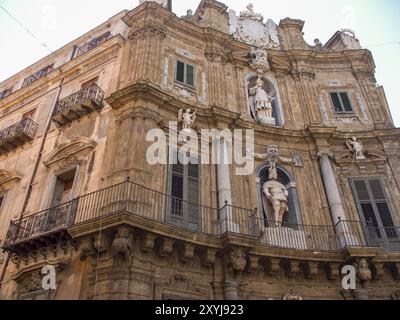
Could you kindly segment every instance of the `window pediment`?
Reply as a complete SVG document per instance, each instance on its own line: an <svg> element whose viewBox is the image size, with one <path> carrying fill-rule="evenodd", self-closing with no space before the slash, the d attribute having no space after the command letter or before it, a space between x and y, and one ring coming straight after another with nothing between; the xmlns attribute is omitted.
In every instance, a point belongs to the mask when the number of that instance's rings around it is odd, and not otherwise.
<svg viewBox="0 0 400 320"><path fill-rule="evenodd" d="M78 161L79 158L83 156L89 151L93 150L97 146L97 142L87 138L81 137L61 144L52 152L47 156L43 162L46 167L49 167L57 163L63 163L67 165L71 162Z"/></svg>
<svg viewBox="0 0 400 320"><path fill-rule="evenodd" d="M8 190L10 189L17 183L22 179L22 175L20 174L16 171L12 171L0 170L0 190Z"/></svg>

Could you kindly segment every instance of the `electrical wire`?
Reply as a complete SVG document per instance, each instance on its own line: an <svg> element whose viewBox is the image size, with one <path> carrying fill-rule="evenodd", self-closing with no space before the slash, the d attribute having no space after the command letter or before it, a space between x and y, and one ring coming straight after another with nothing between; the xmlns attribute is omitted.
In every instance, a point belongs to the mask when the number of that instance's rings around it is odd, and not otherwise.
<svg viewBox="0 0 400 320"><path fill-rule="evenodd" d="M51 53L53 53L53 52L44 42L40 41L36 35L32 32L15 17L1 4L0 3L0 8L13 20L21 27L33 38L37 41Z"/></svg>

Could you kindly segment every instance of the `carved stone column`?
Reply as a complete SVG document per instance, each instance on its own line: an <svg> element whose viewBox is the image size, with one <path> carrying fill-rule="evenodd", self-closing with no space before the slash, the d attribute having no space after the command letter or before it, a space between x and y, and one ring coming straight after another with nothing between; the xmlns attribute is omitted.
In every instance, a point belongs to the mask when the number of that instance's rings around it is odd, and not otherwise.
<svg viewBox="0 0 400 320"><path fill-rule="evenodd" d="M223 138L214 140L217 151L220 157L219 159L219 163L217 166L217 178L218 194L219 208L221 209L220 216L220 233L231 232L237 232L240 230L237 230L238 226L233 223L233 219L231 207L226 205L232 205L232 196L231 185L228 149L228 141Z"/></svg>
<svg viewBox="0 0 400 320"><path fill-rule="evenodd" d="M224 284L223 288L224 292L224 296L225 300L234 301L239 300L239 291L240 283L233 281L226 281Z"/></svg>
<svg viewBox="0 0 400 320"><path fill-rule="evenodd" d="M343 248L349 245L354 244L354 238L351 231L348 226L346 220L346 216L344 210L342 201L330 159L332 155L325 153L319 153L319 160L321 172L329 205L333 224L339 237L339 242L341 247Z"/></svg>
<svg viewBox="0 0 400 320"><path fill-rule="evenodd" d="M324 184L332 218L333 223L336 224L340 222L340 220L346 220L342 202L334 173L330 159L331 155L327 153L318 153L321 172Z"/></svg>

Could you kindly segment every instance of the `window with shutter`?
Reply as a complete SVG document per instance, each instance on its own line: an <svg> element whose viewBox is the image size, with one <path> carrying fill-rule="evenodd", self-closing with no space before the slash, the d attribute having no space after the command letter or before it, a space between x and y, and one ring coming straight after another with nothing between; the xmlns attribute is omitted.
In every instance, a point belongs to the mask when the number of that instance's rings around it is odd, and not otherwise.
<svg viewBox="0 0 400 320"><path fill-rule="evenodd" d="M192 65L185 63L181 61L177 61L176 63L175 72L175 81L188 86L193 87L195 86L195 67Z"/></svg>
<svg viewBox="0 0 400 320"><path fill-rule="evenodd" d="M199 166L195 164L183 165L179 163L171 166L169 182L169 192L170 196L169 200L167 216L167 221L173 224L194 230L201 230L201 222L200 215L201 217L200 196L200 173Z"/></svg>
<svg viewBox="0 0 400 320"><path fill-rule="evenodd" d="M369 228L373 229L375 234L380 238L384 235L388 238L399 238L395 228L395 224L392 216L389 204L380 180L375 178L368 178L366 179L355 179L351 181L357 205L361 216Z"/></svg>
<svg viewBox="0 0 400 320"><path fill-rule="evenodd" d="M354 112L348 93L344 92L331 92L330 95L332 104L334 108L334 112L337 113L350 113Z"/></svg>

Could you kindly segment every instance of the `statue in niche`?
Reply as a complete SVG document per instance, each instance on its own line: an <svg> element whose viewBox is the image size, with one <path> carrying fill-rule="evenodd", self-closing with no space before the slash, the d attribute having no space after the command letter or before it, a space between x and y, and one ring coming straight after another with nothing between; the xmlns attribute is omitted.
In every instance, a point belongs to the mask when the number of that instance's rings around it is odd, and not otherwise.
<svg viewBox="0 0 400 320"><path fill-rule="evenodd" d="M288 199L289 193L285 186L278 181L278 175L276 167L276 163L271 163L271 167L269 169L269 180L264 184L263 189L265 195L270 202L274 212L275 227L281 227L284 219L284 215L289 212Z"/></svg>
<svg viewBox="0 0 400 320"><path fill-rule="evenodd" d="M358 160L365 160L366 158L364 148L362 144L356 137L352 137L352 139L346 141L346 144L349 149L352 153L353 155L353 159Z"/></svg>
<svg viewBox="0 0 400 320"><path fill-rule="evenodd" d="M258 119L261 124L276 125L276 120L271 113L273 113L272 102L274 98L268 95L268 93L263 89L264 81L259 77L256 82L256 85L252 88L250 88L250 95L254 97L253 107Z"/></svg>
<svg viewBox="0 0 400 320"><path fill-rule="evenodd" d="M192 129L196 119L196 112L192 112L191 109L183 110L182 108L179 112L178 116L178 120L181 124L182 122L182 129L184 130L188 130Z"/></svg>

